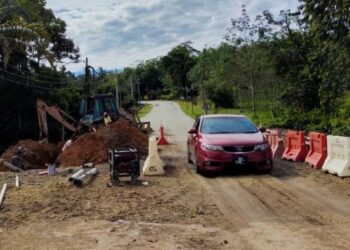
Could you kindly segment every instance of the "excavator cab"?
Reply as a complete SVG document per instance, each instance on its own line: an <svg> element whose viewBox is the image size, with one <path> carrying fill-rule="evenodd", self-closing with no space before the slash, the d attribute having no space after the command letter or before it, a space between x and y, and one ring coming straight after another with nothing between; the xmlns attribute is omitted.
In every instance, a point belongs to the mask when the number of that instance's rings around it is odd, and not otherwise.
<svg viewBox="0 0 350 250"><path fill-rule="evenodd" d="M98 124L103 122L103 112L107 112L114 122L118 119L119 115L116 104L115 96L111 95L102 94L100 95L95 95L84 98L81 102L80 108L80 112L81 120L83 125L88 126L92 124Z"/></svg>

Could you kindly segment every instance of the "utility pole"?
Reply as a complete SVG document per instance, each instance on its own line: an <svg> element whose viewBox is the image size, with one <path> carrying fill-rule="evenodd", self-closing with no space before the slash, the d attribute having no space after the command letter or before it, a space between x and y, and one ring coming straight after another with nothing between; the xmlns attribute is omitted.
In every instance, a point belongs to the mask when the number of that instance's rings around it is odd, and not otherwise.
<svg viewBox="0 0 350 250"><path fill-rule="evenodd" d="M140 80L141 79L137 78L137 82L138 96L138 101L139 103L141 99L140 92Z"/></svg>
<svg viewBox="0 0 350 250"><path fill-rule="evenodd" d="M90 66L88 60L88 58L86 58L85 63L85 84L84 88L86 92L85 94L88 95L92 94L91 91L91 86L90 71L91 69L92 75L92 80L95 81L96 77L95 72L96 74L94 67Z"/></svg>
<svg viewBox="0 0 350 250"><path fill-rule="evenodd" d="M115 89L116 93L116 105L118 111L120 109L119 94L119 88L118 79L116 79L116 85Z"/></svg>
<svg viewBox="0 0 350 250"><path fill-rule="evenodd" d="M200 70L201 68L200 73L200 81L202 90L203 104L203 109L205 114L209 114L208 113L209 106L207 102L207 97L205 88L203 80L204 76L203 75L203 65L201 65Z"/></svg>
<svg viewBox="0 0 350 250"><path fill-rule="evenodd" d="M131 95L134 100L134 87L133 78L131 77L130 83Z"/></svg>
<svg viewBox="0 0 350 250"><path fill-rule="evenodd" d="M88 58L86 58L85 63L85 88L86 94L89 94L90 90L89 75L90 72L89 71Z"/></svg>

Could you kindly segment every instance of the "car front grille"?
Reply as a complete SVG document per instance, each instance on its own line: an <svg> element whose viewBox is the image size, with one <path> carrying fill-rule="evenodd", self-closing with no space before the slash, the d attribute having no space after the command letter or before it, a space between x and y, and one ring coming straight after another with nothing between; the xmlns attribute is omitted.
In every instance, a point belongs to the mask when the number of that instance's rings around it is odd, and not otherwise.
<svg viewBox="0 0 350 250"><path fill-rule="evenodd" d="M254 151L255 146L227 146L223 147L224 151L229 152L236 152L234 153L241 152L250 152Z"/></svg>

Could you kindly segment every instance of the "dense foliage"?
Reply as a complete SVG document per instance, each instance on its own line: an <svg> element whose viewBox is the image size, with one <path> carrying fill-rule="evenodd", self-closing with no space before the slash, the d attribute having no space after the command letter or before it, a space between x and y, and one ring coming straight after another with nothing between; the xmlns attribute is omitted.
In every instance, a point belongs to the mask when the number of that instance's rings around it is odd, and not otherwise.
<svg viewBox="0 0 350 250"><path fill-rule="evenodd" d="M1 116L0 129L1 146L6 146L22 137L33 137L37 135L37 119L35 111L36 97L42 97L54 103L58 103L67 109L77 97L77 86L72 84L76 80L63 69L57 70L56 65L64 59L75 60L79 59L79 49L74 45L73 41L67 38L65 34L66 27L63 21L55 17L51 10L45 8L45 0L23 0L19 1L11 0L2 0L0 4L0 91L1 95L0 102L0 112Z"/></svg>
<svg viewBox="0 0 350 250"><path fill-rule="evenodd" d="M162 97L192 99L197 103L198 99L205 103L210 102L215 109L225 108L252 114L253 119L259 117L267 117L264 122L273 126L282 126L290 128L322 131L345 135L350 135L349 110L350 50L350 38L349 1L330 1L324 2L304 0L297 11L282 10L279 16L275 17L267 10L253 20L249 17L246 6L242 6L242 16L231 20L231 25L227 29L226 41L214 48L205 48L199 52L190 47L183 44L176 47L164 57L158 60L159 86L164 85L164 93Z"/></svg>

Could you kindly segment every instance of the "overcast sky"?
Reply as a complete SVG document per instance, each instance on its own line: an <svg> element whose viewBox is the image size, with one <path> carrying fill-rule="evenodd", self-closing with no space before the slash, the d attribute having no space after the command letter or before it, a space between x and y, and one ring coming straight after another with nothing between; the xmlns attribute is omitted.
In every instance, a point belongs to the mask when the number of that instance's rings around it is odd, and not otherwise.
<svg viewBox="0 0 350 250"><path fill-rule="evenodd" d="M101 67L108 69L115 69L137 64L140 60L145 60L164 55L172 48L182 42L192 40L194 48L201 49L206 45L214 46L219 44L226 33L226 29L230 24L230 18L236 18L240 16L241 4L246 4L250 16L254 17L266 9L277 15L281 9L288 9L295 10L298 5L298 0L171 0L93 0L71 0L67 1L57 0L47 0L47 7L53 9L56 16L64 20L67 25L67 34L80 48L82 58L89 57L90 64L96 68ZM83 63L67 65L70 70L79 71L83 69Z"/></svg>

